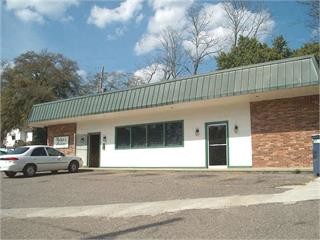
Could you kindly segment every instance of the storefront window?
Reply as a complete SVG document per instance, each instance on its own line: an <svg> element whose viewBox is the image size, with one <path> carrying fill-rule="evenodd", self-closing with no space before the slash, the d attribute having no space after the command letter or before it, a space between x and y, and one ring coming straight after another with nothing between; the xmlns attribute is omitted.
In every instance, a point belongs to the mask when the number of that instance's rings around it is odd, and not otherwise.
<svg viewBox="0 0 320 240"><path fill-rule="evenodd" d="M165 124L165 145L168 146L178 146L182 145L183 137L182 138L183 133L182 124L181 122L171 122Z"/></svg>
<svg viewBox="0 0 320 240"><path fill-rule="evenodd" d="M149 124L148 127L148 146L150 147L163 146L164 144L164 139L163 134L164 136L163 127L164 123L160 123L156 124Z"/></svg>
<svg viewBox="0 0 320 240"><path fill-rule="evenodd" d="M146 126L144 125L141 125L137 126L131 127L132 139L131 138L132 142L131 146L134 148L145 147L146 147Z"/></svg>
<svg viewBox="0 0 320 240"><path fill-rule="evenodd" d="M116 144L117 148L130 148L130 128L128 127L122 127L120 128L116 128Z"/></svg>
<svg viewBox="0 0 320 240"><path fill-rule="evenodd" d="M116 127L116 149L140 148L165 147L179 146L183 146L183 138L184 140L183 131L183 121L175 121L173 122L169 122L155 123L145 124L130 126L120 127Z"/></svg>

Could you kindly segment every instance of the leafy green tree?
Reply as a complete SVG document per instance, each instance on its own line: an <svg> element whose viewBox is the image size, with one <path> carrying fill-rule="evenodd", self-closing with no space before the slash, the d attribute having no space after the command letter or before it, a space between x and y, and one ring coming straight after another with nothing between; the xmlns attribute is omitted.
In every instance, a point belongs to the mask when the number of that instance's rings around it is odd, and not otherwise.
<svg viewBox="0 0 320 240"><path fill-rule="evenodd" d="M259 42L256 38L252 38L240 36L237 46L231 48L230 52L221 52L216 58L218 69L223 69L235 67L252 64L260 63L273 60L280 59L282 58L275 49L269 48L267 44Z"/></svg>
<svg viewBox="0 0 320 240"><path fill-rule="evenodd" d="M80 82L80 76L76 73L79 69L77 63L65 57L61 54L57 54L44 51L38 53L30 51L17 57L14 61L13 65L6 64L1 74L1 134L2 138L9 130L16 128L25 128L28 116L33 105L39 103L71 97L79 94Z"/></svg>
<svg viewBox="0 0 320 240"><path fill-rule="evenodd" d="M316 53L316 47L314 44L308 45L302 51L302 49L295 53L297 50L293 51L288 47L288 43L282 35L273 38L272 45L270 48L267 44L259 42L256 38L251 38L240 36L237 47L232 47L229 52L221 52L216 58L218 69L223 69L241 66L260 63L268 61L277 60L293 56L297 56ZM306 52L309 51L309 53Z"/></svg>
<svg viewBox="0 0 320 240"><path fill-rule="evenodd" d="M290 49L289 49L287 41L286 41L282 35L281 35L277 37L273 40L272 46L272 50L274 50L277 55L278 53L278 57L279 59L283 58L287 58L292 54Z"/></svg>
<svg viewBox="0 0 320 240"><path fill-rule="evenodd" d="M310 43L305 43L302 47L297 49L293 51L293 56L298 56L309 55L311 54L315 55L319 63L320 57L320 46L318 42L312 42Z"/></svg>

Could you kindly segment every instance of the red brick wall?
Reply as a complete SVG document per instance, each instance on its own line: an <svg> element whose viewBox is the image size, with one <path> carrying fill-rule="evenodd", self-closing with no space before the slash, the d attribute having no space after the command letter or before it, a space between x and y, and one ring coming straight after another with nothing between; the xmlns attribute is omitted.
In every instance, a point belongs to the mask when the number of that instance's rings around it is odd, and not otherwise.
<svg viewBox="0 0 320 240"><path fill-rule="evenodd" d="M319 133L319 95L308 96L282 99L254 102L250 103L251 117L252 144L253 154L253 167L312 167L312 145L311 136L316 133Z"/></svg>
<svg viewBox="0 0 320 240"><path fill-rule="evenodd" d="M76 124L74 123L70 123L72 124L68 124L56 125L48 126L47 131L47 137L48 135L47 141L49 146L53 146L54 137L63 136L69 136L69 146L70 147L62 149L64 148L57 149L62 152L66 155L74 155L75 153L75 145L74 138L76 131Z"/></svg>

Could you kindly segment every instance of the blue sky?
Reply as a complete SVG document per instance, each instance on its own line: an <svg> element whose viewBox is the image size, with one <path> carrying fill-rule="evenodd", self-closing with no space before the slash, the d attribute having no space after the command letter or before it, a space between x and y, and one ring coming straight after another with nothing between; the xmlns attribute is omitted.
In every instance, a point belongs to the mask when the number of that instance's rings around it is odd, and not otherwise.
<svg viewBox="0 0 320 240"><path fill-rule="evenodd" d="M88 74L92 74L100 70L103 64L107 71L117 71L134 72L141 68L145 67L156 46L155 40L160 30L165 26L172 26L179 30L183 27L183 16L187 9L194 3L190 0L172 2L155 0L95 1L65 0L29 0L8 0L2 3L2 20L1 49L2 59L12 60L20 54L29 50L39 51L44 48L49 51L61 53L77 62L80 69ZM270 14L270 22L268 27L268 33L262 36L261 40L270 44L272 38L282 33L287 40L291 48L296 48L311 39L310 31L304 26L307 19L307 9L295 1L271 1L266 3ZM204 72L215 70L214 60L208 59L199 71ZM218 1L206 1L206 6L217 10Z"/></svg>

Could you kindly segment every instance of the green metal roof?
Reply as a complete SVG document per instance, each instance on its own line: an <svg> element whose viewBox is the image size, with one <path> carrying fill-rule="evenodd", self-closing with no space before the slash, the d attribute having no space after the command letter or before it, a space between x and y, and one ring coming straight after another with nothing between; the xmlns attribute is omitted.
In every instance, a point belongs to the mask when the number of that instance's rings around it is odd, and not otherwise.
<svg viewBox="0 0 320 240"><path fill-rule="evenodd" d="M220 97L241 95L260 92L264 92L278 89L293 88L306 86L319 85L319 66L314 57L310 55L308 56L298 57L229 69L223 70L201 75L150 84L143 85L129 89L84 96L34 105L29 116L29 122L36 122L67 118L72 118L81 116L114 112L153 107L172 104L199 100L220 98Z"/></svg>

